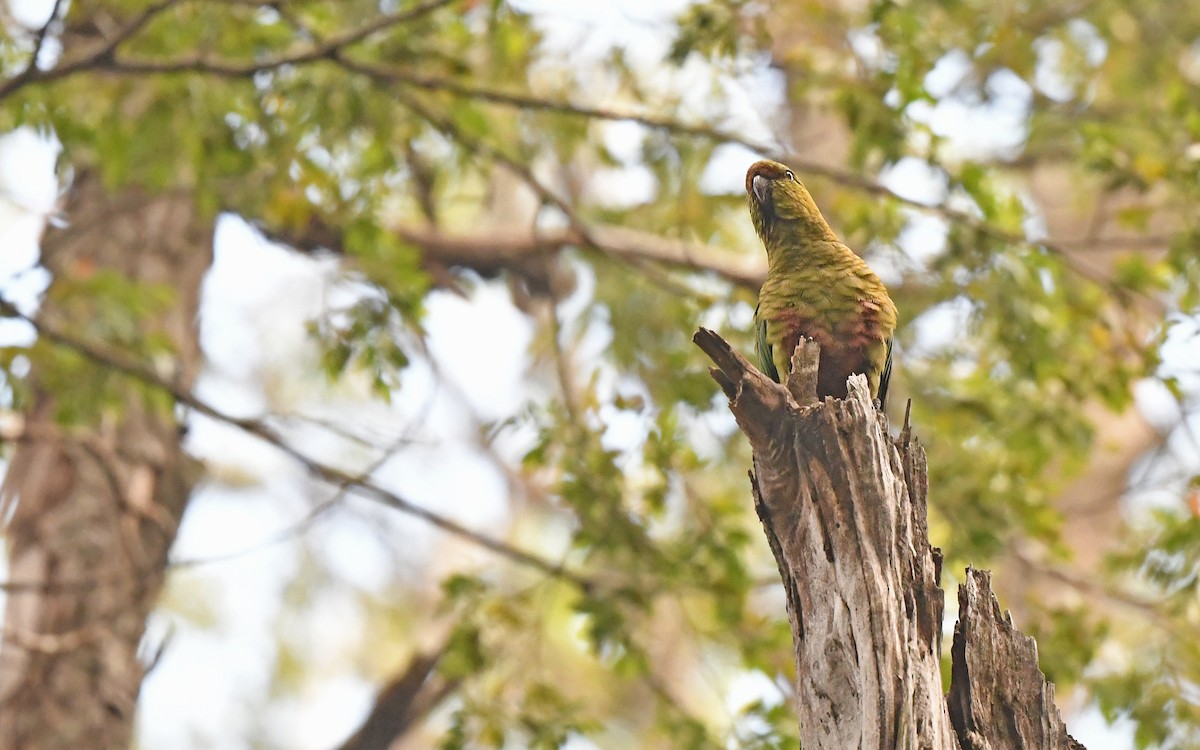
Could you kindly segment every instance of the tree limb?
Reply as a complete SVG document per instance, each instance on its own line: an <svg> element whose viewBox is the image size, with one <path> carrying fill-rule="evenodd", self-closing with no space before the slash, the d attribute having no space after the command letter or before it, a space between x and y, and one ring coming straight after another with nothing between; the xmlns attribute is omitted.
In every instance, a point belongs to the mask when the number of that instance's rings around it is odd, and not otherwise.
<svg viewBox="0 0 1200 750"><path fill-rule="evenodd" d="M441 651L414 655L407 667L396 675L381 689L369 714L357 731L339 746L337 750L386 750L407 733L455 689L460 681L439 676L434 671L442 655Z"/></svg>
<svg viewBox="0 0 1200 750"><path fill-rule="evenodd" d="M173 59L129 59L118 56L119 48L152 18L179 0L164 0L147 8L94 50L47 70L28 69L0 85L0 100L32 82L48 82L91 71L114 75L153 75L192 74L229 78L246 78L287 67L331 63L386 86L434 91L520 109L550 111L598 120L627 121L679 135L741 145L753 151L784 161L801 171L822 176L848 188L887 199L920 212L929 213L997 242L1041 247L1057 256L1072 273L1115 292L1124 291L1108 274L1083 263L1063 244L1048 238L1033 240L1023 232L1006 230L944 203L921 201L903 196L871 177L814 161L775 145L752 141L733 131L707 125L689 124L645 114L548 99L527 93L502 91L478 86L452 78L424 75L405 69L356 60L348 55L350 49L371 36L451 4L452 0L433 0L405 11L384 14L367 23L295 51L282 52L274 57L251 60L230 60L196 57ZM489 144L478 141L466 144L514 170L543 200L563 210L575 232L586 239L591 231L568 204L542 184L518 162ZM453 131L453 123L406 95L400 101L442 132L461 142L465 134ZM1161 301L1149 294L1141 295L1161 309Z"/></svg>
<svg viewBox="0 0 1200 750"><path fill-rule="evenodd" d="M747 291L757 291L766 275L765 257L756 252L752 258L709 245L664 237L647 231L609 225L591 225L586 239L570 227L541 230L505 230L474 234L452 234L436 228L401 224L392 227L392 231L403 240L421 249L425 265L446 268L459 267L471 269L486 277L511 269L523 261L558 253L574 247L588 247L587 239L598 252L622 261L649 261L671 267L713 274ZM301 229L257 226L266 238L306 251L322 248L341 254L343 245L340 229L315 221Z"/></svg>
<svg viewBox="0 0 1200 750"><path fill-rule="evenodd" d="M150 367L116 350L90 342L41 320L25 315L10 302L0 298L0 314L26 321L46 340L74 351L113 370L167 393L179 403L220 422L231 425L268 443L300 463L310 474L335 485L354 488L370 499L422 520L442 530L469 541L498 555L574 585L584 591L592 591L593 583L579 574L536 554L521 549L481 532L474 531L442 515L422 507L372 482L368 478L352 474L314 459L293 446L271 426L260 420L229 415L193 395L190 391L163 378Z"/></svg>

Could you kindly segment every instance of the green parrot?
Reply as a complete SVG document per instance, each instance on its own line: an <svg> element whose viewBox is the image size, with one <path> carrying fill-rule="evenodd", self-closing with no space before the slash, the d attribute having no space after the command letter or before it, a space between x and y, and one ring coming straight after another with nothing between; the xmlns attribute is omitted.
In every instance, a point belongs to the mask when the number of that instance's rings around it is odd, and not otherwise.
<svg viewBox="0 0 1200 750"><path fill-rule="evenodd" d="M784 164L766 160L753 163L745 176L751 219L768 255L768 270L755 313L756 350L763 372L779 383L786 379L794 349L802 337L813 338L821 347L817 383L817 397L846 398L848 377L854 373L866 374L871 395L882 405L886 397L891 367L892 340L898 312L882 282L861 258L840 241L821 214L807 189Z"/></svg>

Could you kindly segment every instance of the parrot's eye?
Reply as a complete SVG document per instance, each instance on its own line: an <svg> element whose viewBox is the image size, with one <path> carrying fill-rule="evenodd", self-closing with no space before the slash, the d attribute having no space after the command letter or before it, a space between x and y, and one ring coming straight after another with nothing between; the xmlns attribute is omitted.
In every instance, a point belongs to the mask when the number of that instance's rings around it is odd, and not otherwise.
<svg viewBox="0 0 1200 750"><path fill-rule="evenodd" d="M795 176L794 174L791 170L787 170L786 172L785 170L785 176L790 180L795 180Z"/></svg>

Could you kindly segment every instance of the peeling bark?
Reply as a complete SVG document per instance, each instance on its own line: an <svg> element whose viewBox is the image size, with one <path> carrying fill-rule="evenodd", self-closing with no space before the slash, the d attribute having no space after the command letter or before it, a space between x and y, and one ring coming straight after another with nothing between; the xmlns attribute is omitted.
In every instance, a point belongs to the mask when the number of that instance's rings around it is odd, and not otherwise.
<svg viewBox="0 0 1200 750"><path fill-rule="evenodd" d="M928 542L926 454L906 428L897 444L888 435L886 417L875 410L862 375L850 378L848 399L817 402L814 377L820 350L812 341L801 342L793 356L793 376L785 387L766 378L713 332L701 328L694 340L718 366L709 371L730 399L730 408L754 451L754 469L751 476L755 505L784 583L795 650L797 710L805 750L886 749L1081 748L1066 732L1053 701L1053 689L1037 669L1036 645L1001 616L986 573L968 570L967 583L959 590L961 621L956 629L950 702L943 696L940 664L944 593L939 585L941 556Z"/></svg>

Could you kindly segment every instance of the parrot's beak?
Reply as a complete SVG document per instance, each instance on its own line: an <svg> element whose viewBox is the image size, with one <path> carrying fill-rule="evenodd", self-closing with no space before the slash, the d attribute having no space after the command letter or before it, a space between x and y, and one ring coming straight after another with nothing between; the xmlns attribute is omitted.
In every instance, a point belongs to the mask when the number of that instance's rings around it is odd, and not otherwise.
<svg viewBox="0 0 1200 750"><path fill-rule="evenodd" d="M751 189L756 200L760 206L769 206L769 196L770 180L762 175L754 175L751 185Z"/></svg>

